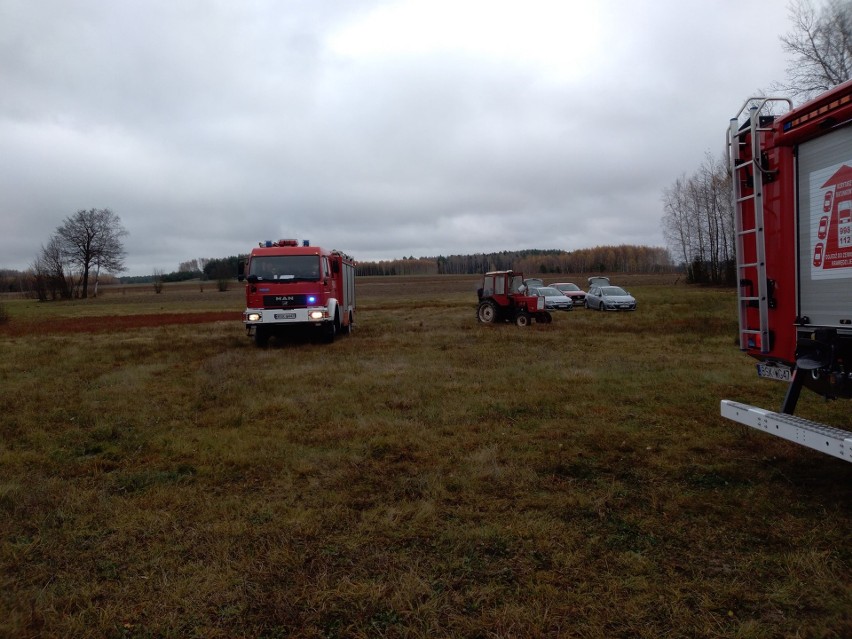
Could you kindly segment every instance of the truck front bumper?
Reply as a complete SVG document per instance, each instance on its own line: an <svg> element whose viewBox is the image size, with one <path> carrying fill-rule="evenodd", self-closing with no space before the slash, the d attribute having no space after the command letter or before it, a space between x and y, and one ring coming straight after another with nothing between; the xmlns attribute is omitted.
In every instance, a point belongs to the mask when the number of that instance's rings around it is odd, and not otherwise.
<svg viewBox="0 0 852 639"><path fill-rule="evenodd" d="M332 320L329 316L327 307L313 307L309 308L277 309L257 309L247 308L243 314L243 321L247 328L260 325L270 326L281 325L319 325Z"/></svg>

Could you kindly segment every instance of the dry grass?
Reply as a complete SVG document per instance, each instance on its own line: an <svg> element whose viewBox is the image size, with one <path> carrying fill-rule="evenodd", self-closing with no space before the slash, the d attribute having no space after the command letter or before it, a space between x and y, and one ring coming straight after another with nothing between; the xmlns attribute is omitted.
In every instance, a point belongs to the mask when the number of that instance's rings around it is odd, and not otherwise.
<svg viewBox="0 0 852 639"><path fill-rule="evenodd" d="M470 278L361 279L355 334L328 347L296 339L258 351L236 323L162 327L111 333L0 338L0 637L155 637L844 637L852 634L849 540L852 532L850 465L727 422L717 415L722 397L775 407L784 386L754 379L751 363L734 348L734 304L729 291L693 289L658 279L627 280L641 307L629 315L576 310L543 327L479 326L474 319L475 282ZM44 310L69 315L146 312L153 303L175 312L166 292L156 300L94 304ZM803 397L802 412L849 426L848 405ZM211 310L241 309L239 293L204 292ZM33 310L8 302L12 323Z"/></svg>

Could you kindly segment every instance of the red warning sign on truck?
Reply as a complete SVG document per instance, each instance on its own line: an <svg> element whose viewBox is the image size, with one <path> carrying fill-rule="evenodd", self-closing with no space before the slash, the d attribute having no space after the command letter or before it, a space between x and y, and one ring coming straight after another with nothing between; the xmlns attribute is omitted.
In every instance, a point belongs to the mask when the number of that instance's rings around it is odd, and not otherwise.
<svg viewBox="0 0 852 639"><path fill-rule="evenodd" d="M812 266L811 275L813 280L843 278L852 276L852 166L844 163L816 171L811 176L812 194L810 213Z"/></svg>

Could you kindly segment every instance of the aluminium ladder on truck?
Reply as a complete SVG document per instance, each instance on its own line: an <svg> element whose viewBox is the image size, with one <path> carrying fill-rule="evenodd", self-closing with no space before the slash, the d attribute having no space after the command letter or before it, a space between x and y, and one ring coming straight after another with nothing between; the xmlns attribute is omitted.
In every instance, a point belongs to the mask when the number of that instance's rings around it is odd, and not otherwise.
<svg viewBox="0 0 852 639"><path fill-rule="evenodd" d="M759 348L761 353L768 353L770 349L769 310L769 295L766 271L764 225L764 175L767 171L763 163L761 142L764 136L771 134L773 118L763 114L775 103L782 102L787 104L789 110L793 106L788 98L749 98L735 117L731 119L727 138L728 160L733 186L732 193L735 218L736 247L737 257L739 343L742 350ZM740 118L748 108L748 119L740 126ZM757 325L749 310L757 307Z"/></svg>

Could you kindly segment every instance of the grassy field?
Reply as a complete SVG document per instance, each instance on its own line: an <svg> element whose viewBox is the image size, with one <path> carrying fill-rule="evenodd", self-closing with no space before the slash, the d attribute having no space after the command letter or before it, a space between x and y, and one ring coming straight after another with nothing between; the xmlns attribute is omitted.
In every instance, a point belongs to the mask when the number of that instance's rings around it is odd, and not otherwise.
<svg viewBox="0 0 852 639"><path fill-rule="evenodd" d="M238 321L111 331L62 333L62 322L76 317L242 310L242 292L192 286L106 290L98 299L57 305L4 299L11 324L41 321L35 334L0 336L0 637L462 637L473 638L852 637L852 465L721 419L718 400L728 398L777 409L785 386L756 379L752 362L735 348L735 304L732 291L690 288L670 278L618 278L640 301L637 313L609 314L583 310L558 315L549 326L479 325L475 319L475 278L361 278L355 332L329 346L298 339L257 350ZM852 428L849 405L802 395L800 414Z"/></svg>

